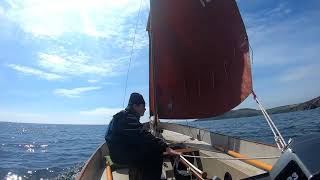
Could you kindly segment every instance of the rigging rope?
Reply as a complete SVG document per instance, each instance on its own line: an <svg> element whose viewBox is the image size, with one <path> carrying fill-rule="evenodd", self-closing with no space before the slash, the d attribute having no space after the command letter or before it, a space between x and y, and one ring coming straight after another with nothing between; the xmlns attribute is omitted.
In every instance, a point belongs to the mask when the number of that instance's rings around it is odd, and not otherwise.
<svg viewBox="0 0 320 180"><path fill-rule="evenodd" d="M129 75L129 72L131 64L132 58L134 47L135 42L136 34L137 29L140 16L141 8L142 4L142 0L140 0L140 4L138 14L137 21L135 25L135 27L132 43L130 55L130 58L127 72L126 76L125 89L124 94L123 103L122 107L124 108L126 94L127 88L128 79Z"/></svg>
<svg viewBox="0 0 320 180"><path fill-rule="evenodd" d="M252 91L252 92L254 99L258 105L263 114L263 115L265 118L274 135L274 138L276 143L278 147L281 151L284 151L287 146L286 142L285 141L280 132L276 126L267 112L258 99L254 91Z"/></svg>
<svg viewBox="0 0 320 180"><path fill-rule="evenodd" d="M251 43L247 43L249 44L249 49L251 49L251 62L253 65L254 60L253 62L253 50L250 44Z"/></svg>

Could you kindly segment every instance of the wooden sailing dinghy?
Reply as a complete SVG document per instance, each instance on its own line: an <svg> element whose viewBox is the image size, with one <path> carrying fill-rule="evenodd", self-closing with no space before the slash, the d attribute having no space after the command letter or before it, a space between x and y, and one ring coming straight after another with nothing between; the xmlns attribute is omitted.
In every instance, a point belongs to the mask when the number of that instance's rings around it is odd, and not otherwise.
<svg viewBox="0 0 320 180"><path fill-rule="evenodd" d="M172 146L179 144L179 151L186 153L177 159L168 157L164 159L163 174L163 179L244 179L248 178L259 179L294 179L298 176L308 178L316 177L319 171L313 166L317 163L306 165L305 157L301 158L291 150L297 147L301 149L301 144L294 147L287 145L268 115L261 109L275 135L278 147L261 143L240 139L207 131L207 130L170 123L163 123L158 119L197 119L213 117L229 111L238 105L252 93L252 83L249 50L249 43L247 33L235 0L150 0L150 13L147 28L149 35L150 93L150 115L155 119L150 127L160 134L165 141ZM108 147L104 142L86 163L77 179L85 180L106 179L125 180L129 179L129 170L125 168L112 169L113 173L107 173L110 168L106 163L104 157L108 155Z"/></svg>
<svg viewBox="0 0 320 180"><path fill-rule="evenodd" d="M240 160L232 160L234 157L220 150L219 147L226 149L232 150L248 157L254 157L271 156L276 157L280 155L280 151L277 147L256 142L243 140L220 134L213 133L206 130L176 124L164 123L160 123L160 127L164 130L162 134L164 139L171 144L182 143L188 147L199 151L200 156L215 157L218 159L201 159L201 161L194 160L194 162L202 171L207 173L207 177L212 179L212 177L217 176L223 179L226 174L230 174L233 179L240 179L261 174L262 174L267 170L263 170L263 163L273 166L277 159L264 159L260 161L262 167L258 168ZM108 155L108 149L106 144L104 142L90 158L82 170L77 179L107 179L104 156ZM165 159L164 162L163 174L166 179L174 179L174 168L169 159ZM129 169L120 169L113 172L113 180L129 180ZM200 135L201 139L197 139Z"/></svg>

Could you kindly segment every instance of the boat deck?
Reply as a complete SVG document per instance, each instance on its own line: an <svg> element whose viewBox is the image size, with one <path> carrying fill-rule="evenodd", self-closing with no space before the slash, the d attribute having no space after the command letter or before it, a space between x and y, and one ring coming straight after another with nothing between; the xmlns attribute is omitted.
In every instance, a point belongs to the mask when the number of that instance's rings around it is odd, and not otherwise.
<svg viewBox="0 0 320 180"><path fill-rule="evenodd" d="M218 176L223 179L225 172L230 173L234 179L239 179L264 173L265 171L262 170L247 164L239 160L232 160L210 159L201 159L201 163L204 171L208 173L208 177ZM167 130L163 130L162 135L166 142L170 144L177 144L181 143L187 146L187 147L191 147L199 150L201 156L213 157L222 158L233 158L225 153L223 153L211 146L211 144L192 138L189 136L175 132ZM113 180L129 180L129 169L121 169L113 172ZM165 166L163 172L164 176L170 171L172 171L172 166ZM105 172L102 175L101 180L107 180ZM165 177L167 179L173 179L170 177ZM170 164L170 161L165 164Z"/></svg>
<svg viewBox="0 0 320 180"><path fill-rule="evenodd" d="M231 160L209 159L201 159L202 166L204 171L208 173L208 177L218 176L224 178L224 172L228 172L238 179L256 175L266 172L262 170L243 162L239 160ZM189 136L168 130L164 130L163 134L162 134L164 138L167 142L172 143L182 143L190 147L195 148L200 150L200 156L212 157L221 158L234 158L222 152L215 148L210 144L203 141L200 141Z"/></svg>

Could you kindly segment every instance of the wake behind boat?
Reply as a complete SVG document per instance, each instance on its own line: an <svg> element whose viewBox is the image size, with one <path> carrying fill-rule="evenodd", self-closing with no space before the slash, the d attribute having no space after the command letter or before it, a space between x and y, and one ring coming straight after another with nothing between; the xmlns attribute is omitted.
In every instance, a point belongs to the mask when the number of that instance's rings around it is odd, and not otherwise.
<svg viewBox="0 0 320 180"><path fill-rule="evenodd" d="M319 179L320 173L320 158L316 152L320 147L320 137L307 137L303 139L286 142L270 117L253 91L250 61L249 40L235 0L150 0L150 13L147 28L149 35L149 62L150 116L152 121L146 124L154 134L164 139L169 146L183 153L179 158L165 156L162 171L162 179L293 179ZM198 119L218 116L234 108L247 98L252 93L274 135L275 145L271 145L239 139L225 135L213 133L206 130L170 123L160 122L160 119ZM125 164L117 165L112 162L107 145L103 143L88 161L77 178L82 179L105 179L112 180L139 179L139 171L133 168L128 168Z"/></svg>

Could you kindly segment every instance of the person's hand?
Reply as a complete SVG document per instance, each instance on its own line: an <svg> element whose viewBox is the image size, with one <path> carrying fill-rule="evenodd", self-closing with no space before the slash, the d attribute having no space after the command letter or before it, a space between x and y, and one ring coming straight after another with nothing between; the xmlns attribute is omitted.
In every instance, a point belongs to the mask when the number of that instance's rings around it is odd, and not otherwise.
<svg viewBox="0 0 320 180"><path fill-rule="evenodd" d="M168 148L167 146L166 151L168 154L168 155L175 156L179 156L183 154L180 152L178 152L174 150L169 147Z"/></svg>

